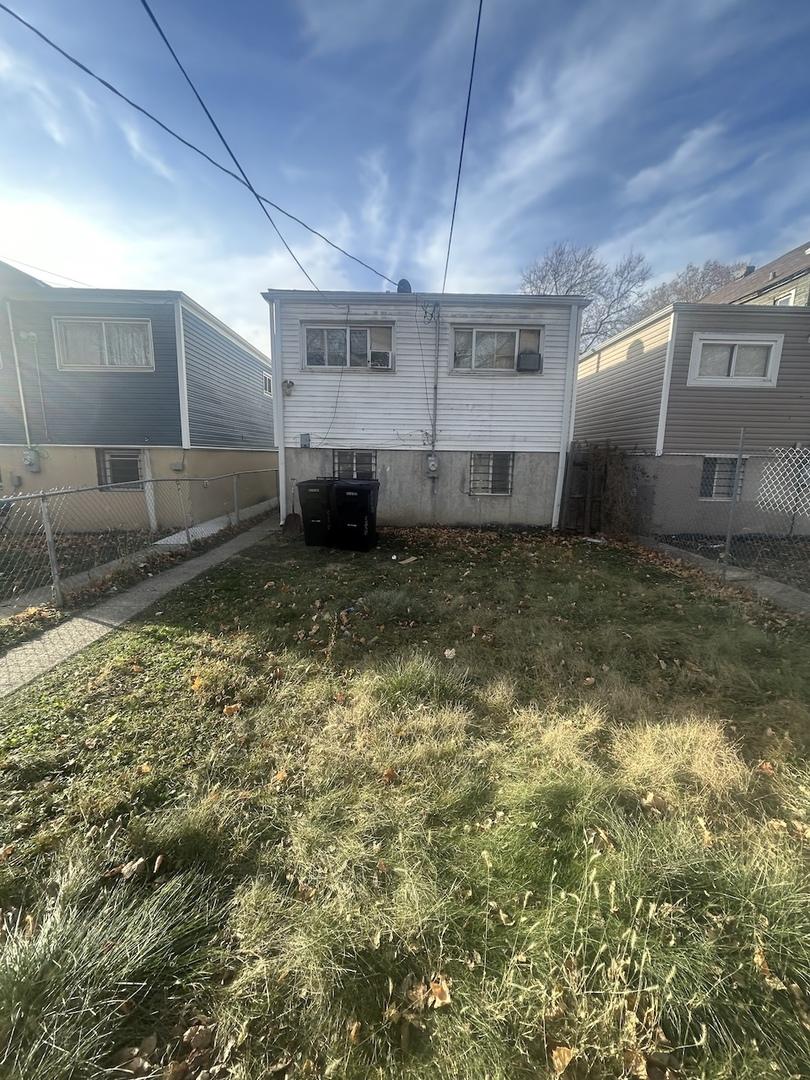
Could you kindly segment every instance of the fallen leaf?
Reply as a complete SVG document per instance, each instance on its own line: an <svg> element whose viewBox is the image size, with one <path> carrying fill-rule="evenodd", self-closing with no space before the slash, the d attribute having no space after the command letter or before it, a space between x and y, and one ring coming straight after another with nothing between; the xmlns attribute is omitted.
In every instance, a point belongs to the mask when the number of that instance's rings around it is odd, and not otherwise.
<svg viewBox="0 0 810 1080"><path fill-rule="evenodd" d="M204 686L204 682L200 675L197 675L192 681L191 686L192 690L196 692L200 692Z"/></svg>
<svg viewBox="0 0 810 1080"><path fill-rule="evenodd" d="M449 989L451 982L444 974L438 973L431 978L429 991L431 999L429 1003L434 1009L437 1009L449 1005L452 1001Z"/></svg>
<svg viewBox="0 0 810 1080"><path fill-rule="evenodd" d="M165 855L161 853L156 857L153 869L153 874L157 874L161 868L165 860Z"/></svg>
<svg viewBox="0 0 810 1080"><path fill-rule="evenodd" d="M353 1045L358 1045L360 1040L361 1021L356 1019L356 1020L347 1022L347 1029L349 1041Z"/></svg>
<svg viewBox="0 0 810 1080"><path fill-rule="evenodd" d="M583 685L588 686L592 686L595 682L595 677L590 676L583 679Z"/></svg>
<svg viewBox="0 0 810 1080"><path fill-rule="evenodd" d="M140 858L124 863L120 868L120 875L125 880L129 880L145 866L145 859L141 856Z"/></svg>
<svg viewBox="0 0 810 1080"><path fill-rule="evenodd" d="M661 796L655 794L650 790L640 800L643 809L655 815L662 816L668 811L668 805L665 799Z"/></svg>
<svg viewBox="0 0 810 1080"><path fill-rule="evenodd" d="M381 779L387 784L393 784L399 779L399 775L396 769L390 766L383 771Z"/></svg>
<svg viewBox="0 0 810 1080"><path fill-rule="evenodd" d="M640 1080L647 1080L648 1074L647 1063L643 1052L636 1048L632 1048L623 1050L623 1060L624 1070L629 1076L637 1078Z"/></svg>
<svg viewBox="0 0 810 1080"><path fill-rule="evenodd" d="M551 1054L552 1063L554 1070L557 1075L563 1074L571 1062L577 1055L578 1049L565 1046L558 1046L552 1049Z"/></svg>
<svg viewBox="0 0 810 1080"><path fill-rule="evenodd" d="M140 763L137 767L137 772L142 775L146 775L152 772L152 767L149 763L143 762L145 763Z"/></svg>
<svg viewBox="0 0 810 1080"><path fill-rule="evenodd" d="M281 768L276 773L273 778L274 782L280 785L284 783L288 778L288 772L285 768Z"/></svg>
<svg viewBox="0 0 810 1080"><path fill-rule="evenodd" d="M444 650L444 655L446 659L451 660L455 658L456 652L455 648L448 648Z"/></svg>
<svg viewBox="0 0 810 1080"><path fill-rule="evenodd" d="M0 847L0 863L4 862L12 855L15 850L15 844L10 843Z"/></svg>
<svg viewBox="0 0 810 1080"><path fill-rule="evenodd" d="M225 705L223 708L223 715L226 717L231 717L239 713L241 709L241 703L232 703L234 704Z"/></svg>
<svg viewBox="0 0 810 1080"><path fill-rule="evenodd" d="M775 775L775 768L771 762L763 760L759 762L755 770L762 775L772 777Z"/></svg>
<svg viewBox="0 0 810 1080"><path fill-rule="evenodd" d="M754 950L753 962L763 979L763 980L768 987L775 990L787 990L785 983L771 972L763 947L758 943Z"/></svg>

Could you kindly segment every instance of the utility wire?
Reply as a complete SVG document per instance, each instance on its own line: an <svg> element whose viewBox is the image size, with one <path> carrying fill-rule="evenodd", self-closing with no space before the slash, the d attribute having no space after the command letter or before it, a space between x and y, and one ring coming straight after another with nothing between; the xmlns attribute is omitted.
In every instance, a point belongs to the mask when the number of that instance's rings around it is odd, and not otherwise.
<svg viewBox="0 0 810 1080"><path fill-rule="evenodd" d="M17 264L36 271L67 281L72 282L83 287L95 288L87 283L53 271L30 264L18 259L0 254L0 260L13 264Z"/></svg>
<svg viewBox="0 0 810 1080"><path fill-rule="evenodd" d="M255 198L259 207L269 222L289 254L314 289L318 292L318 287L297 256L281 232L272 216L254 188L245 171L230 145L168 39L147 0L141 0L141 4L185 79L245 183Z"/></svg>
<svg viewBox="0 0 810 1080"><path fill-rule="evenodd" d="M177 141L206 160L209 164L238 182L241 186L250 187L240 175L223 165L199 147L181 135L149 111L130 98L71 54L57 44L40 30L0 0L0 10L5 12L69 62L139 113L148 119ZM360 265L383 280L395 286L397 282L366 262L332 241L322 233L294 214L288 211L265 196L259 194L258 198L265 204L301 226L344 256Z"/></svg>
<svg viewBox="0 0 810 1080"><path fill-rule="evenodd" d="M462 132L459 158L447 249L442 288L442 295L445 291L451 250L462 168L474 76L482 10L483 0L479 0L467 96L464 120Z"/></svg>

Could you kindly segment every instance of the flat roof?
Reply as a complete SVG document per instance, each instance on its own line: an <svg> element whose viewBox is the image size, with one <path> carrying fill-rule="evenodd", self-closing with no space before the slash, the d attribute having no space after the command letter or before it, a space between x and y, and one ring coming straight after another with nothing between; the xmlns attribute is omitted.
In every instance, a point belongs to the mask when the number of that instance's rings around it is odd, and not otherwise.
<svg viewBox="0 0 810 1080"><path fill-rule="evenodd" d="M269 288L261 294L268 301L274 298L285 298L347 302L352 300L359 301L394 303L407 303L417 299L421 301L464 303L536 304L541 303L584 307L591 303L590 298L578 295L540 295L519 293L475 294L469 293L453 294L414 291L410 293L367 291L325 291L282 289Z"/></svg>

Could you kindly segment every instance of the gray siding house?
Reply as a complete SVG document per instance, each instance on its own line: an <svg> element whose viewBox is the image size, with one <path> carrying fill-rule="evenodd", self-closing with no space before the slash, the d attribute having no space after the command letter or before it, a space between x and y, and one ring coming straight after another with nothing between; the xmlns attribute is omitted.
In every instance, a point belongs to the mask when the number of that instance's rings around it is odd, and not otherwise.
<svg viewBox="0 0 810 1080"><path fill-rule="evenodd" d="M758 268L750 266L733 281L702 298L702 303L726 303L777 306L810 306L810 240Z"/></svg>
<svg viewBox="0 0 810 1080"><path fill-rule="evenodd" d="M0 494L8 495L66 487L140 482L146 479L198 477L275 467L270 361L263 354L181 292L51 287L5 264L0 264Z"/></svg>
<svg viewBox="0 0 810 1080"><path fill-rule="evenodd" d="M810 307L748 304L674 304L619 334L582 358L578 370L574 432L576 441L610 443L643 458L642 467L649 508L648 530L658 533L723 531L742 428L744 432L743 499L755 505L761 476L775 449L810 443ZM716 530L712 528L713 506L716 510Z"/></svg>

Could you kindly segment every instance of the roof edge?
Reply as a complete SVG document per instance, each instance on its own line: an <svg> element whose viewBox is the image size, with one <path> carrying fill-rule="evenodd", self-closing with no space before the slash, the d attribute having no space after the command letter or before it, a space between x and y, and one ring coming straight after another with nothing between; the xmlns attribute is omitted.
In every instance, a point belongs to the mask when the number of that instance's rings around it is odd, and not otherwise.
<svg viewBox="0 0 810 1080"><path fill-rule="evenodd" d="M320 290L316 292L312 290L278 289L269 288L260 293L268 302L276 298L314 299L319 298L326 301L372 301L390 303L407 303L420 300L448 301L461 303L492 302L528 304L534 303L561 304L570 306L587 307L591 302L591 298L579 295L559 295L508 293L464 293L458 294L427 292L400 293L392 292L339 290L335 291Z"/></svg>

